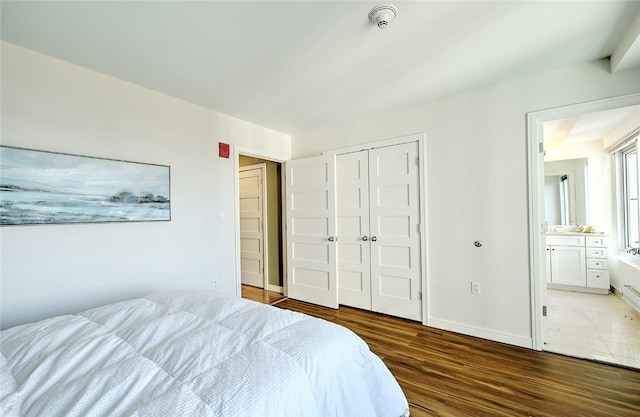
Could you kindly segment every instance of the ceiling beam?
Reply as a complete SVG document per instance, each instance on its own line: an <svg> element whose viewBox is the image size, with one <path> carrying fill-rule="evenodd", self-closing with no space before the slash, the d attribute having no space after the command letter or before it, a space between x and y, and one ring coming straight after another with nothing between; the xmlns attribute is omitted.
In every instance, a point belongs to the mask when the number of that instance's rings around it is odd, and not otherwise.
<svg viewBox="0 0 640 417"><path fill-rule="evenodd" d="M618 43L611 56L610 61L610 72L612 73L621 71L635 67L640 66L640 12Z"/></svg>

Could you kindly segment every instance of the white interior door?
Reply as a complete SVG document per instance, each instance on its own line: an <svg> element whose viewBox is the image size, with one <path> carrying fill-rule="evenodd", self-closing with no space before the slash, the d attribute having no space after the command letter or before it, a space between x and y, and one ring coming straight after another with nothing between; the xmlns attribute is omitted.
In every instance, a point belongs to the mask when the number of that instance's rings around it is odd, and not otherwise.
<svg viewBox="0 0 640 417"><path fill-rule="evenodd" d="M371 310L371 290L369 228L369 151L363 151L337 155L336 159L337 185L337 209L338 245L338 274L339 300L340 304Z"/></svg>
<svg viewBox="0 0 640 417"><path fill-rule="evenodd" d="M291 298L338 309L337 263L335 158L332 154L290 161L285 164L285 184L287 247L288 295Z"/></svg>
<svg viewBox="0 0 640 417"><path fill-rule="evenodd" d="M419 146L417 142L369 150L370 221L372 310L414 320L421 320L421 272L420 225Z"/></svg>
<svg viewBox="0 0 640 417"><path fill-rule="evenodd" d="M264 163L240 168L239 177L240 237L241 263L241 280L242 284L265 288L265 244L264 240L265 204L264 185L266 168Z"/></svg>

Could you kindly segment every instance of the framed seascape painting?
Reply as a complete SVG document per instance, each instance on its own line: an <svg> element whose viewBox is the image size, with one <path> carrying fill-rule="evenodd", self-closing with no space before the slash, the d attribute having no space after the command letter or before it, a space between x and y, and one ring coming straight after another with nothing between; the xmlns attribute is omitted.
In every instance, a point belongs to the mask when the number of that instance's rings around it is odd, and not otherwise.
<svg viewBox="0 0 640 417"><path fill-rule="evenodd" d="M171 220L170 199L170 167L159 165L99 158L10 147L0 145L0 225L57 224L150 221L167 221Z"/></svg>

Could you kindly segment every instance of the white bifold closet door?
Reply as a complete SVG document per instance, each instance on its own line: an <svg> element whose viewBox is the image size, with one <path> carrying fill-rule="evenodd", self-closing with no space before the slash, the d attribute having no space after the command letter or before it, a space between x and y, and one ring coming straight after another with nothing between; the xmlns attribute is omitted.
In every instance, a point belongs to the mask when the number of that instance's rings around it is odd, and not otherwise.
<svg viewBox="0 0 640 417"><path fill-rule="evenodd" d="M413 142L351 153L337 156L338 268L339 300L342 304L421 321L420 202L418 143Z"/></svg>
<svg viewBox="0 0 640 417"><path fill-rule="evenodd" d="M337 203L338 249L339 300L341 304L364 309L371 310L371 275L369 234L369 151L364 151L336 155L336 172L339 179L337 183Z"/></svg>
<svg viewBox="0 0 640 417"><path fill-rule="evenodd" d="M287 291L290 298L309 302L338 309L336 224L335 177L335 156L329 155L289 161L285 165L285 189L287 229Z"/></svg>
<svg viewBox="0 0 640 417"><path fill-rule="evenodd" d="M419 148L418 142L408 143L337 155L329 155L290 161L285 164L285 179L287 246L287 290L290 298L334 308L341 304L375 311L419 321L422 317L421 282Z"/></svg>

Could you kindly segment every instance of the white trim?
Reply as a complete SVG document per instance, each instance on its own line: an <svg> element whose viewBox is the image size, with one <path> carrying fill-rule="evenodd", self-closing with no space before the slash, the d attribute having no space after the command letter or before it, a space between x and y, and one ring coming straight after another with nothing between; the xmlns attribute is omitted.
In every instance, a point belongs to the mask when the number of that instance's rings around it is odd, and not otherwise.
<svg viewBox="0 0 640 417"><path fill-rule="evenodd" d="M490 340L531 349L533 345L533 341L531 338L510 333L497 331L496 330L459 323L430 317L430 326L435 328Z"/></svg>
<svg viewBox="0 0 640 417"><path fill-rule="evenodd" d="M399 137L356 145L328 150L322 152L322 155L329 154L343 154L361 151L402 144L418 141L420 144L420 140L424 141L426 136L424 132L415 134Z"/></svg>
<svg viewBox="0 0 640 417"><path fill-rule="evenodd" d="M632 142L637 142L640 135L640 126L632 131L626 134L613 144L607 148L608 153L613 154L631 145Z"/></svg>
<svg viewBox="0 0 640 417"><path fill-rule="evenodd" d="M249 156L275 162L282 164L286 161L266 155L262 155L243 147L237 146L233 146L234 172L234 189L235 223L235 244L236 248L235 253L235 266L236 288L236 296L241 297L242 293L241 280L241 263L240 240L240 227L239 204L239 156L242 155ZM283 283L286 283L286 273L283 271Z"/></svg>
<svg viewBox="0 0 640 417"><path fill-rule="evenodd" d="M544 161L544 155L538 152L538 144L543 142L543 122L570 117L586 113L607 110L640 104L640 92L627 95L609 98L544 110L527 113L527 143L529 217L529 244L531 307L531 319L533 343L533 349L543 350L543 328L542 305L546 283L543 275L544 267L544 232L542 228L544 221L541 215L544 209L544 200L543 187L539 186L544 183L544 170L540 170L540 161Z"/></svg>
<svg viewBox="0 0 640 417"><path fill-rule="evenodd" d="M421 226L420 231L421 237L421 260L422 282L422 324L426 326L430 324L430 318L428 309L429 305L428 301L430 292L428 288L429 281L428 242L428 216L427 197L428 193L427 186L427 157L426 134L422 133L418 139L419 151L420 199L420 216Z"/></svg>
<svg viewBox="0 0 640 417"><path fill-rule="evenodd" d="M330 154L336 155L356 152L409 143L418 142L419 172L420 208L420 216L421 274L422 280L421 284L422 300L422 324L426 326L430 325L430 320L428 312L428 299L429 295L428 286L429 280L427 247L428 243L427 204L427 171L426 166L427 156L426 135L424 132L410 135L361 144L347 147L323 151L322 155Z"/></svg>
<svg viewBox="0 0 640 417"><path fill-rule="evenodd" d="M235 242L235 265L236 287L236 297L242 297L241 268L241 258L240 235L239 191L239 159L240 151L238 147L234 145L234 206L235 228L235 232L234 236Z"/></svg>
<svg viewBox="0 0 640 417"><path fill-rule="evenodd" d="M248 171L258 169L260 169L262 177L262 245L263 265L262 263L263 271L263 278L262 289L268 289L269 285L269 258L267 250L268 250L268 226L267 207L268 203L267 186L267 163L259 163L257 164L239 167L239 171Z"/></svg>
<svg viewBox="0 0 640 417"><path fill-rule="evenodd" d="M282 286L280 286L269 284L267 290L272 292L276 292L282 294L284 294L284 287Z"/></svg>
<svg viewBox="0 0 640 417"><path fill-rule="evenodd" d="M281 182L280 186L282 191L281 194L281 200L280 204L282 217L281 222L281 240L282 254L280 261L282 264L282 279L283 289L282 294L288 297L288 256L287 225L286 217L284 214L286 207L286 195L285 191L286 183L286 167L283 162L281 165L281 173L280 178Z"/></svg>
<svg viewBox="0 0 640 417"><path fill-rule="evenodd" d="M622 172L622 158L620 153L609 154L612 158L611 165L613 180L613 190L612 195L615 200L614 209L613 207L614 223L615 231L614 235L615 250L620 252L620 248L625 248L625 236L619 232L624 230L625 216L625 207L617 202L621 201L624 197L624 192L620 193L624 188L624 176Z"/></svg>

